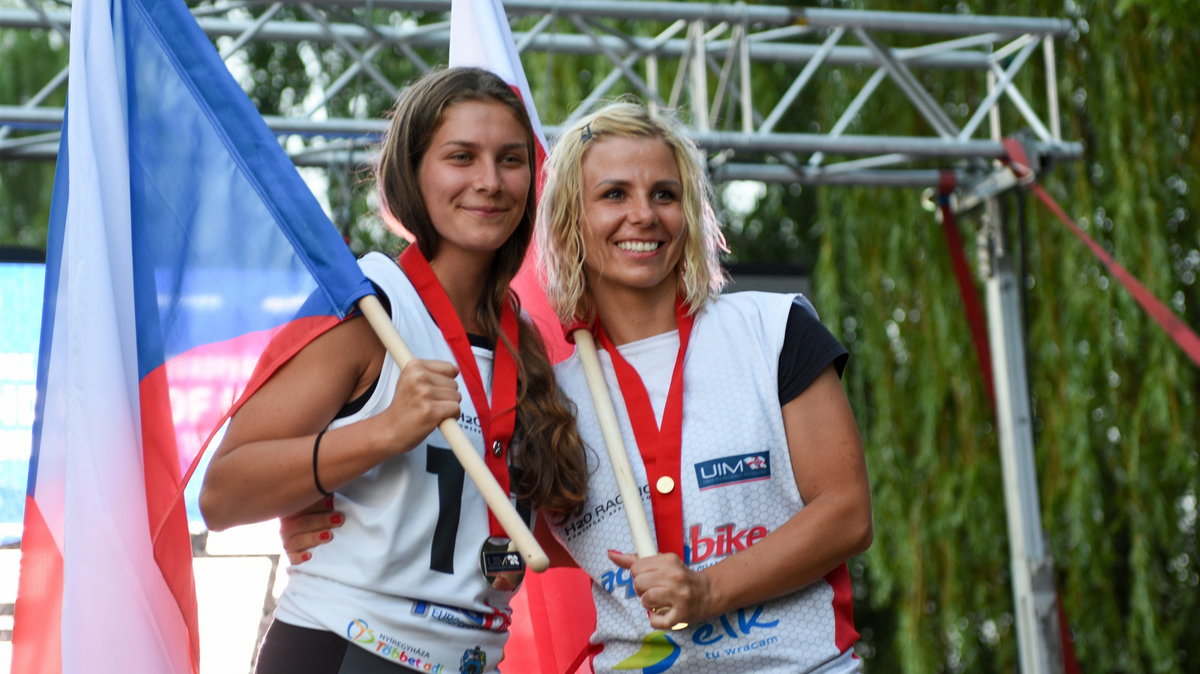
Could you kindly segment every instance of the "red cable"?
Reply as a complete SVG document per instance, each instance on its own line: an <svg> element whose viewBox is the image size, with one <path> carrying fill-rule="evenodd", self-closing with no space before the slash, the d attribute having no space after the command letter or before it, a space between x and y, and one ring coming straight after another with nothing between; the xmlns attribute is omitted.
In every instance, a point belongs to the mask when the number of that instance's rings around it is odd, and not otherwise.
<svg viewBox="0 0 1200 674"><path fill-rule="evenodd" d="M1030 187L1038 197L1066 226L1075 236L1085 243L1105 265L1113 276L1119 280L1142 307L1196 364L1200 366L1200 339L1190 327L1151 293L1140 281L1129 272L1096 242L1080 229L1065 213L1044 188L1035 183L1030 183ZM1013 138L1007 138L1003 141L1010 159L1008 164L1019 179L1030 177L1031 173L1027 157L1021 144Z"/></svg>
<svg viewBox="0 0 1200 674"><path fill-rule="evenodd" d="M994 414L996 405L989 342L983 310L967 262L962 239L949 200L949 195L955 188L954 172L942 171L940 177L937 196L942 215L942 227L963 304L989 402Z"/></svg>

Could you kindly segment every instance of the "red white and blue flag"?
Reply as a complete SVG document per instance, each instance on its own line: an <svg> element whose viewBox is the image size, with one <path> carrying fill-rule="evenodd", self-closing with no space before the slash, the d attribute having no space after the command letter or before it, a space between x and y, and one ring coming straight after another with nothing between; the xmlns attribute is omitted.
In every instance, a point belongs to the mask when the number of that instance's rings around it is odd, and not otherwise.
<svg viewBox="0 0 1200 674"><path fill-rule="evenodd" d="M577 569L551 569L541 574L527 574L521 590L514 600L514 620L501 669L505 673L591 671L590 664L579 662L595 624L595 613L586 574ZM450 66L478 66L494 72L512 86L524 103L534 127L537 141L537 164L540 181L542 164L548 147L501 0L452 0ZM525 310L539 328L552 360L567 358L571 351L534 269L535 255L531 252L513 284Z"/></svg>
<svg viewBox="0 0 1200 674"><path fill-rule="evenodd" d="M13 671L28 674L72 672L188 673L198 671L197 613L183 487L209 434L236 400L271 372L271 363L250 374L269 341L279 364L315 335L332 325L371 289L341 238L183 3L178 0L75 0L72 11L68 99L52 203L43 324L38 367L38 395L13 639Z"/></svg>

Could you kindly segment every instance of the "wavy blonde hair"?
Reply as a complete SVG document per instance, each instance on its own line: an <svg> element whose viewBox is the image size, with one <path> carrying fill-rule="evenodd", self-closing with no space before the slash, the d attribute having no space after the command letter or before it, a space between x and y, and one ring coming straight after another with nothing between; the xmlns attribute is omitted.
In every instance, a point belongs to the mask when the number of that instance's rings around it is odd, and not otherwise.
<svg viewBox="0 0 1200 674"><path fill-rule="evenodd" d="M724 287L727 277L719 262L719 254L727 249L713 207L713 189L701 151L684 133L683 125L669 113L650 109L639 103L621 101L608 104L577 121L562 132L544 166L545 183L538 208L536 231L538 260L550 301L559 319L565 322L594 319L595 308L583 269L584 251L583 223L584 218L582 164L590 147L605 137L645 138L663 141L673 152L683 185L681 202L685 221L683 250L679 267L680 281L684 299L693 314Z"/></svg>

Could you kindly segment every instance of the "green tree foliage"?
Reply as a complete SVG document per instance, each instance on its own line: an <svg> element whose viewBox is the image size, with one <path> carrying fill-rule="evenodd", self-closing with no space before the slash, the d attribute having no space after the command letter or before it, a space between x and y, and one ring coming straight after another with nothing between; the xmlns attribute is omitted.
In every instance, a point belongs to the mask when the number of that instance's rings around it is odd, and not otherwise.
<svg viewBox="0 0 1200 674"><path fill-rule="evenodd" d="M44 250L54 169L53 162L3 161L0 165L0 246L17 246ZM0 99L7 101L27 101L66 64L66 52L58 35L43 31L21 31L7 30L0 33L0 59L5 65L0 71ZM46 129L26 129L10 128L2 138L12 141L46 133ZM41 104L61 106L65 98L65 86Z"/></svg>
<svg viewBox="0 0 1200 674"><path fill-rule="evenodd" d="M747 249L801 261L813 256L817 308L854 353L846 382L864 434L873 486L877 540L855 565L858 619L864 634L863 652L870 671L1012 672L1017 670L1005 516L997 435L940 229L913 190L774 187L747 221L761 226L732 236L738 257ZM1084 672L1199 672L1200 602L1196 518L1200 425L1195 399L1200 371L1114 280L1094 256L1035 200L1028 201L1025 270L1028 359L1043 523L1074 648ZM1192 326L1200 326L1197 174L1200 95L1194 76L1200 59L1197 3L1079 0L1062 5L1037 2L874 2L849 4L857 8L1070 17L1077 29L1058 49L1065 136L1085 142L1085 159L1052 168L1041 180L1071 216ZM897 92L867 112L856 132L929 133ZM828 127L837 117L830 101L847 101L866 74L822 83L809 102L812 117L792 123ZM943 74L922 80L939 99L974 106L983 92ZM973 261L976 220L960 222ZM789 218L801 241L789 245L780 219Z"/></svg>

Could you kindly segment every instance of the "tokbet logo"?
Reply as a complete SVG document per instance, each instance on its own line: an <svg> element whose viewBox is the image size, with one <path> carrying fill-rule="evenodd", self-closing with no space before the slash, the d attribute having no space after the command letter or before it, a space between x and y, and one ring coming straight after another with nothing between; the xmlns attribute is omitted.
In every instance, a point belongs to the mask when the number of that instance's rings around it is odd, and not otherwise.
<svg viewBox="0 0 1200 674"><path fill-rule="evenodd" d="M770 455L766 453L755 453L720 458L694 464L699 489L703 491L710 488L766 479L770 478Z"/></svg>
<svg viewBox="0 0 1200 674"><path fill-rule="evenodd" d="M733 523L715 527L712 537L703 535L700 525L693 525L689 531L689 544L685 546L685 563L689 564L701 562L711 557L722 557L743 550L759 541L767 535L768 531L765 526L755 525L742 529L736 529Z"/></svg>

